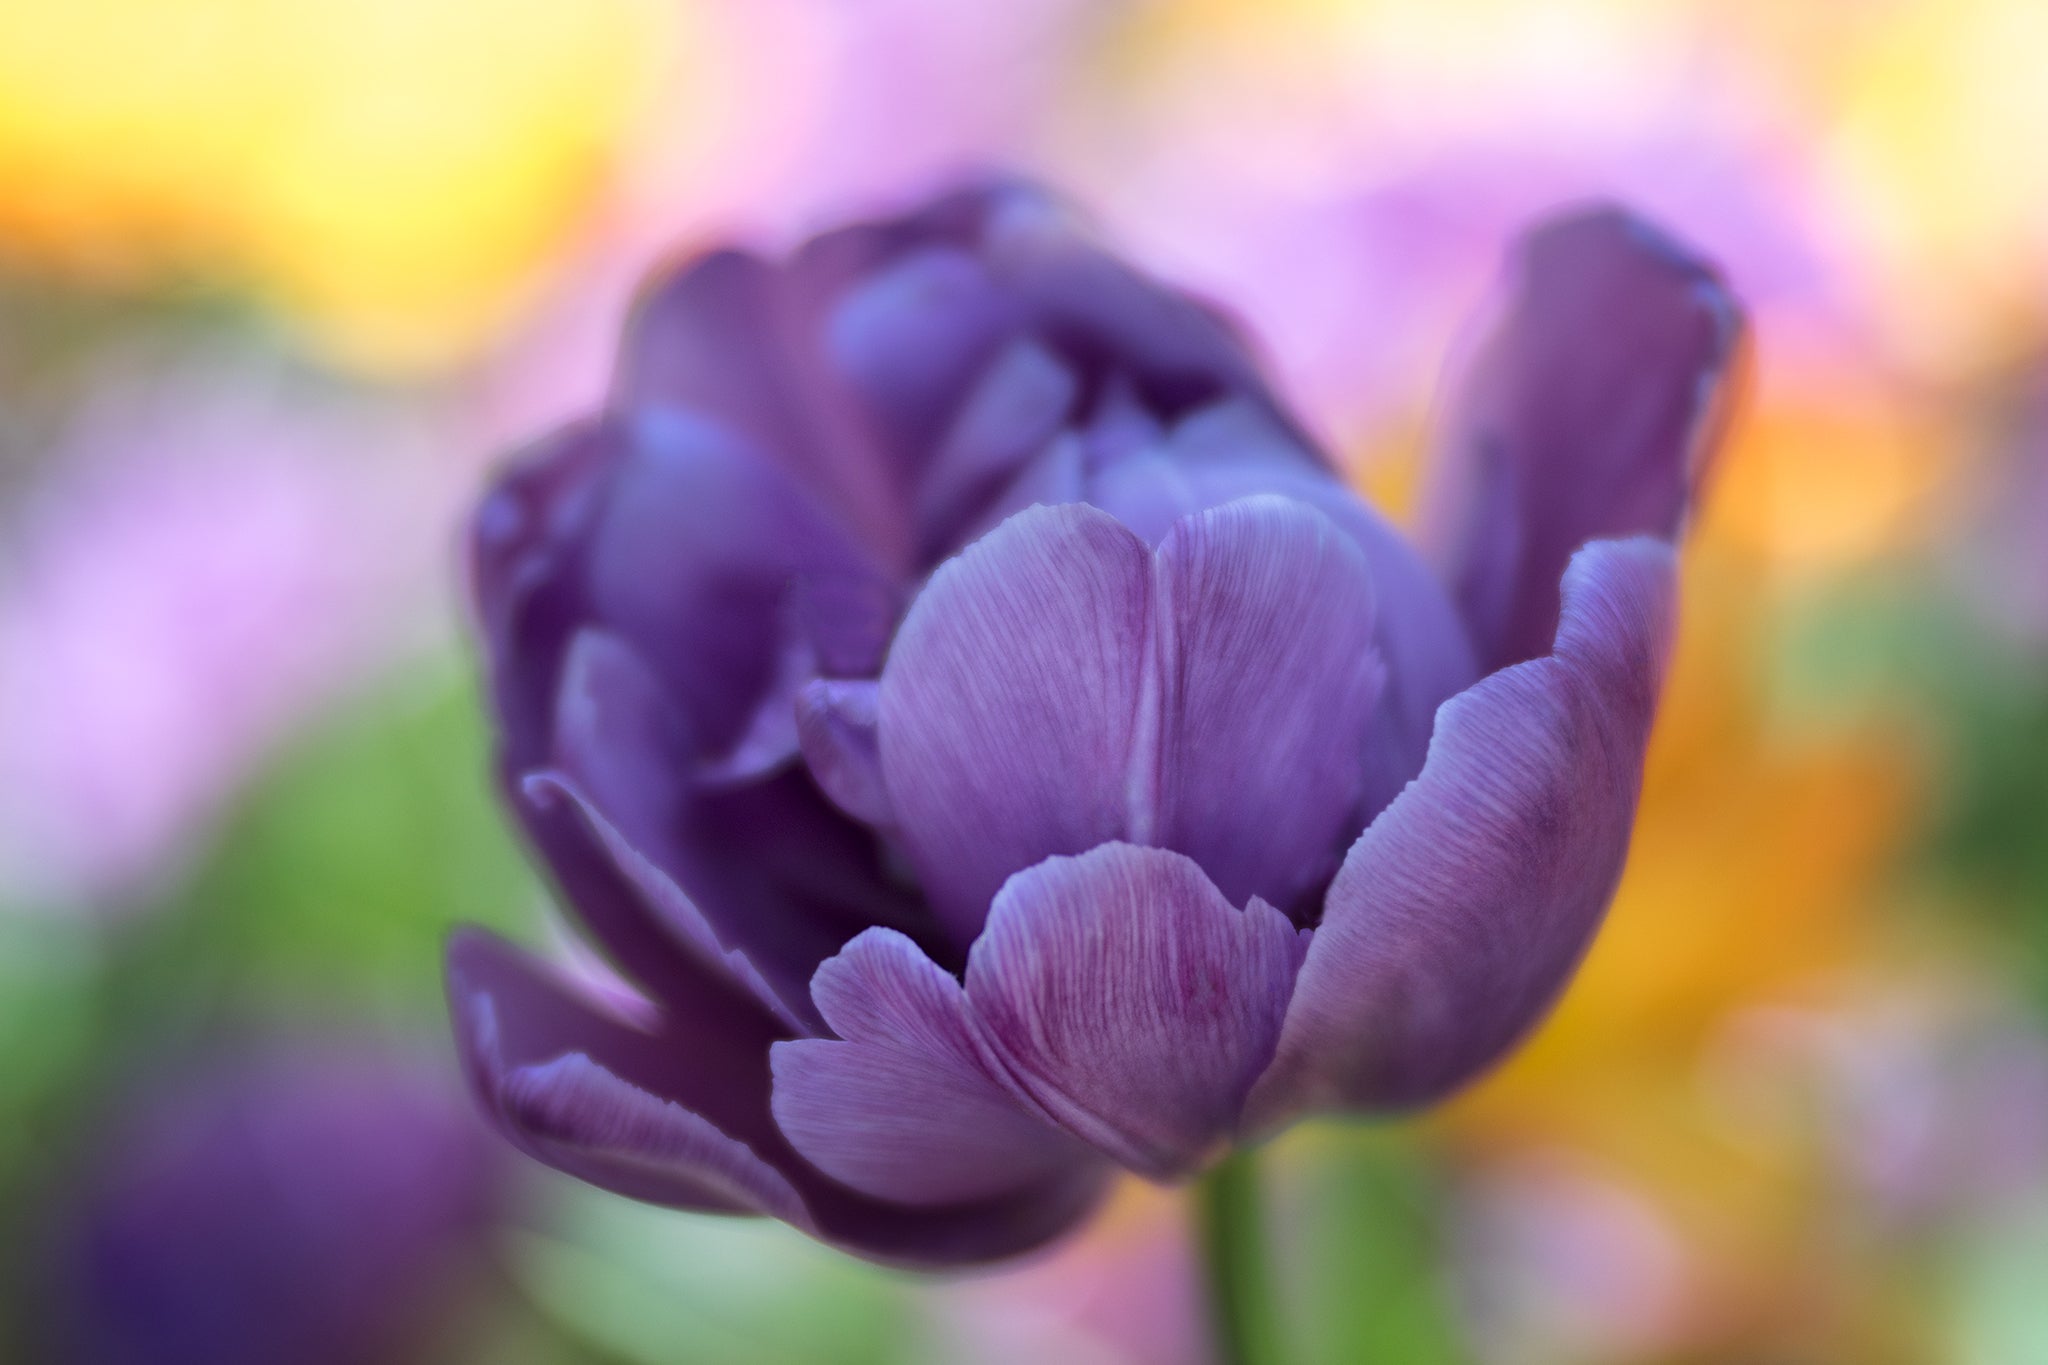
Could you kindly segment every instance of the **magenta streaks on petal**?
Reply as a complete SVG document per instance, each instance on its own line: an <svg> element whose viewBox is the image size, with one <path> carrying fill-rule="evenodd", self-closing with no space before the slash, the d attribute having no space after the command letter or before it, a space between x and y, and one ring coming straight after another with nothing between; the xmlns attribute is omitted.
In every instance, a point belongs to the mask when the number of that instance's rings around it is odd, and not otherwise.
<svg viewBox="0 0 2048 1365"><path fill-rule="evenodd" d="M1273 1055L1308 935L1256 897L1242 911L1229 903L1191 859L1165 850L1110 843L1075 858L1055 857L1012 878L998 896L986 930L970 956L965 989L994 1046L1028 1093L1060 1122L1130 1169L1157 1179L1181 1178L1199 1169L1236 1135L1243 1100Z"/></svg>

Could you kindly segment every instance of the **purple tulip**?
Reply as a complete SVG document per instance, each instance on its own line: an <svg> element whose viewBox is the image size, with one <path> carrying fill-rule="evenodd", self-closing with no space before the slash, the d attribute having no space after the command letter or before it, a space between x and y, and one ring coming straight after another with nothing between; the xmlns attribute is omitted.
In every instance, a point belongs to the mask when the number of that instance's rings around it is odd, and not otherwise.
<svg viewBox="0 0 2048 1365"><path fill-rule="evenodd" d="M773 1215L864 1256L913 1265L969 1262L1020 1252L1076 1222L1117 1167L1172 1181L1313 1108L1394 1109L1430 1102L1498 1058L1559 993L1620 874L1671 621L1673 544L1710 445L1741 323L1716 275L1678 246L1616 209L1557 217L1521 244L1509 301L1458 387L1433 510L1435 567L1351 492L1269 388L1228 320L1100 252L1046 196L1003 184L816 238L780 263L723 250L659 279L630 323L611 403L519 461L477 513L474 563L509 800L572 907L638 992L591 986L476 931L450 948L453 1015L474 1089L510 1140L546 1163L623 1194L676 1207Z"/></svg>
<svg viewBox="0 0 2048 1365"><path fill-rule="evenodd" d="M47 1341L35 1358L113 1365L363 1365L421 1358L462 1283L482 1270L490 1226L509 1192L491 1138L443 1077L412 1062L354 1043L299 1043L224 1055L152 1099L114 1115L105 1146L81 1172L77 1196L62 1209L44 1266Z"/></svg>

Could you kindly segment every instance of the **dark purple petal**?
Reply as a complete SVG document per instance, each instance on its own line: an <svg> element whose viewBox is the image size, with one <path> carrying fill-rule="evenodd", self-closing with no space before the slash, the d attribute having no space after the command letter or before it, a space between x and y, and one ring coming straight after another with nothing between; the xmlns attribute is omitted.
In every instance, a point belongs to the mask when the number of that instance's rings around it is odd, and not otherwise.
<svg viewBox="0 0 2048 1365"><path fill-rule="evenodd" d="M1052 853L1080 851L1120 835L1128 816L1127 788L1149 627L1150 557L1143 544L1108 516L1084 505L1025 511L940 568L914 603L895 640L882 678L880 735L883 772L909 854L937 911L962 944L972 940L1004 878Z"/></svg>
<svg viewBox="0 0 2048 1365"><path fill-rule="evenodd" d="M1267 409L1280 424L1294 429L1264 381L1240 331L1213 307L1154 281L1092 245L1072 214L1043 198L1014 205L990 221L985 249L998 278L1020 295L1031 330L1046 340L1099 389L1119 375L1134 383L1147 409L1170 418L1232 394L1241 394Z"/></svg>
<svg viewBox="0 0 2048 1365"><path fill-rule="evenodd" d="M690 748L681 719L652 673L617 635L588 628L570 646L554 725L557 769L536 770L522 781L520 794L529 808L545 812L560 802L571 810L637 914L701 966L723 976L794 1024L811 1020L801 957L772 983L744 948L736 945L675 882L673 872L687 861L677 839L684 829L692 792L686 774ZM834 948L831 932L793 915L796 921L776 946L827 955Z"/></svg>
<svg viewBox="0 0 2048 1365"><path fill-rule="evenodd" d="M677 936L672 918L649 906L641 890L628 878L587 817L585 807L565 799L548 783L528 781L532 774L503 778L505 798L535 848L563 903L573 908L577 919L609 958L656 998L689 998L735 990L761 997L772 995L764 982L739 982L728 975L733 962L712 960L701 947Z"/></svg>
<svg viewBox="0 0 2048 1365"><path fill-rule="evenodd" d="M908 547L898 479L869 419L828 366L814 333L823 301L804 296L784 269L743 252L727 250L696 258L651 288L637 304L622 346L612 405L617 413L673 412L698 414L737 436L836 509L884 564L902 564Z"/></svg>
<svg viewBox="0 0 2048 1365"><path fill-rule="evenodd" d="M983 512L967 523L969 529L957 537L958 544L969 545L981 539L1019 512L1035 507L1089 502L1086 444L1081 435L1065 430L1022 465L1007 485L989 502Z"/></svg>
<svg viewBox="0 0 2048 1365"><path fill-rule="evenodd" d="M1648 537L1590 545L1574 558L1565 578L1563 615L1553 654L1495 673L1444 706L1422 775L1359 837L1328 893L1324 917L1306 958L1277 1058L1251 1101L1252 1126L1268 1128L1307 1108L1401 1108L1435 1099L1487 1066L1532 1025L1561 990L1603 916L1626 856L1646 746L1671 628L1675 566L1670 545Z"/></svg>
<svg viewBox="0 0 2048 1365"><path fill-rule="evenodd" d="M1306 504L1279 497L1253 497L1186 518L1167 534L1155 555L1154 642L1157 682L1150 701L1152 760L1140 758L1129 782L1134 804L1129 838L1189 853L1232 904L1259 895L1285 908L1324 883L1354 831L1364 772L1362 758L1381 674L1373 649L1373 584L1363 552L1328 519Z"/></svg>
<svg viewBox="0 0 2048 1365"><path fill-rule="evenodd" d="M544 757L562 655L589 610L581 581L581 546L597 511L604 478L624 448L624 436L615 425L587 421L557 432L516 456L477 509L470 528L470 572L480 625L486 646L503 750L509 762L522 767Z"/></svg>
<svg viewBox="0 0 2048 1365"><path fill-rule="evenodd" d="M582 1053L570 1053L548 1062L510 1069L499 1078L496 1095L505 1123L520 1145L551 1166L617 1194L646 1202L699 1211L770 1215L815 1232L800 1195L782 1174L698 1113L635 1088Z"/></svg>
<svg viewBox="0 0 2048 1365"><path fill-rule="evenodd" d="M817 785L839 808L856 819L878 828L894 822L882 773L878 743L879 683L867 680L816 679L798 697L796 715L804 759Z"/></svg>
<svg viewBox="0 0 2048 1365"><path fill-rule="evenodd" d="M588 547L588 593L592 614L625 637L658 674L675 707L688 718L695 758L708 762L723 758L758 728L762 705L778 704L792 755L795 737L789 710L795 688L786 685L792 647L803 644L794 598L800 585L871 585L883 577L800 486L716 427L685 414L644 416L632 422L632 439L617 461Z"/></svg>
<svg viewBox="0 0 2048 1365"><path fill-rule="evenodd" d="M1432 545L1489 670L1540 655L1557 625L1559 576L1573 552L1591 538L1649 534L1669 539L1677 534L1720 433L1744 324L1734 297L1711 266L1654 227L1616 207L1570 211L1533 229L1516 247L1503 311L1453 386L1426 515Z"/></svg>
<svg viewBox="0 0 2048 1365"><path fill-rule="evenodd" d="M769 1046L777 1035L773 1019L742 1001L711 998L652 1005L604 1000L490 935L464 930L449 945L449 989L459 1049L466 1072L486 1111L516 1145L547 1164L633 1198L710 1211L771 1213L843 1248L873 1259L918 1267L967 1264L1010 1256L1041 1244L1073 1225L1098 1200L1103 1181L1097 1169L1067 1170L982 1200L923 1208L867 1198L824 1178L789 1146L770 1116Z"/></svg>
<svg viewBox="0 0 2048 1365"><path fill-rule="evenodd" d="M834 1179L877 1197L918 1205L971 1201L1042 1183L1096 1160L1091 1153L1006 1087L986 1054L959 983L901 934L871 929L821 967L814 985L818 1007L841 1040L802 1040L775 1045L773 1109L778 1125L799 1152Z"/></svg>
<svg viewBox="0 0 2048 1365"><path fill-rule="evenodd" d="M1013 342L988 368L960 408L919 483L916 511L922 554L931 558L963 540L962 528L1034 456L1058 435L1070 414L1079 388L1069 370L1046 347L1027 337Z"/></svg>
<svg viewBox="0 0 2048 1365"><path fill-rule="evenodd" d="M873 836L835 811L799 766L741 785L693 780L685 763L684 721L653 674L616 635L587 629L571 648L555 730L557 770L529 778L527 797L543 805L551 791L567 797L641 907L679 945L757 994L765 988L784 1017L812 1024L809 982L818 964L869 923L917 927L924 915L915 897L890 880Z"/></svg>
<svg viewBox="0 0 2048 1365"><path fill-rule="evenodd" d="M900 445L915 448L928 443L948 423L971 376L986 363L1014 322L1015 306L992 279L985 262L960 247L939 245L912 249L854 284L837 302L824 326L823 346L839 372Z"/></svg>
<svg viewBox="0 0 2048 1365"><path fill-rule="evenodd" d="M1371 578L1360 549L1314 508L1285 498L1254 498L1202 513L1176 528L1155 555L1110 516L1081 505L1022 512L939 571L908 614L882 678L882 767L906 849L940 912L963 941L972 937L1003 878L1042 859L1119 838L1178 849L1201 861L1229 897L1259 894L1287 906L1327 876L1356 824L1376 682Z"/></svg>
<svg viewBox="0 0 2048 1365"><path fill-rule="evenodd" d="M522 793L533 808L546 811L563 806L579 820L595 854L609 861L608 870L633 899L634 913L666 935L667 943L687 954L697 966L740 990L796 1033L814 1031L816 1021L805 1001L770 980L743 949L728 946L700 908L620 830L603 816L598 806L568 774L544 770L528 775Z"/></svg>
<svg viewBox="0 0 2048 1365"><path fill-rule="evenodd" d="M1127 1167L1156 1179L1174 1179L1195 1171L1235 1134L1245 1094L1273 1056L1306 937L1285 916L1255 898L1241 911L1227 902L1192 860L1173 852L1110 843L1073 858L1053 858L1010 879L996 900L985 931L970 954L965 990L994 1047L1018 1082L1057 1120Z"/></svg>
<svg viewBox="0 0 2048 1365"><path fill-rule="evenodd" d="M464 930L449 943L448 968L452 1015L465 1074L488 1115L516 1146L550 1165L629 1197L672 1206L726 1212L764 1212L801 1222L805 1215L788 1182L753 1153L746 1139L760 1136L753 1073L776 1031L767 1015L732 1001L722 1013L698 1001L699 1027L683 1033L676 1020L642 1008L633 1019L619 1002L606 1002L490 934Z"/></svg>

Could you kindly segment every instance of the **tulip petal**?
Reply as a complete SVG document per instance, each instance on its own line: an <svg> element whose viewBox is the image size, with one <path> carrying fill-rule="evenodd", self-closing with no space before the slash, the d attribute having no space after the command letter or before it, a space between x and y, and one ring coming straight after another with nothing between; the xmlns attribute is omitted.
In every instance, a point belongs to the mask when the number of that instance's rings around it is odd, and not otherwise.
<svg viewBox="0 0 2048 1365"><path fill-rule="evenodd" d="M591 531L586 576L594 616L626 638L655 670L679 711L688 716L695 759L709 763L727 756L749 736L771 729L756 714L764 704L778 704L789 757L796 741L789 714L794 688L783 684L796 627L798 589L850 593L883 577L832 519L797 483L713 425L682 413L638 418L611 473L602 511Z"/></svg>
<svg viewBox="0 0 2048 1365"><path fill-rule="evenodd" d="M1654 227L1616 207L1597 207L1567 213L1534 228L1516 247L1504 311L1453 385L1425 518L1428 537L1489 671L1536 656L1545 650L1558 621L1558 580L1571 554L1588 539L1648 534L1671 538L1678 532L1720 434L1743 331L1740 309L1713 268Z"/></svg>
<svg viewBox="0 0 2048 1365"><path fill-rule="evenodd" d="M908 529L895 492L896 480L871 424L829 366L809 329L818 304L793 285L786 270L745 252L724 249L690 261L649 289L636 305L622 346L612 405L615 412L667 411L694 414L731 432L837 509L885 564L902 562Z"/></svg>
<svg viewBox="0 0 2048 1365"><path fill-rule="evenodd" d="M589 610L578 567L581 540L596 512L604 475L623 450L623 434L612 424L585 421L556 432L517 455L478 507L469 530L470 582L490 663L490 679L504 753L511 766L522 767L544 760L560 665L569 640Z"/></svg>
<svg viewBox="0 0 2048 1365"><path fill-rule="evenodd" d="M1079 851L1118 836L1126 820L1126 788L1148 631L1150 563L1145 547L1107 515L1086 506L1068 505L1022 512L939 569L913 604L891 649L882 677L880 737L883 772L911 859L935 908L962 943L971 941L1007 875L1052 853Z"/></svg>
<svg viewBox="0 0 2048 1365"><path fill-rule="evenodd" d="M463 931L449 946L449 983L458 1046L469 1082L495 1123L515 1145L548 1164L626 1196L672 1206L728 1212L763 1212L804 1224L808 1216L790 1184L729 1129L746 1128L753 1107L748 1052L765 1049L773 1035L763 1017L739 1005L686 1038L609 1006L501 940L480 931Z"/></svg>
<svg viewBox="0 0 2048 1365"><path fill-rule="evenodd" d="M587 836L634 900L635 912L665 932L671 941L700 965L735 985L797 1033L813 1031L817 1021L801 1000L793 1000L772 983L744 950L727 946L699 907L604 816L576 781L564 773L541 771L528 775L521 791L529 804L545 811L561 805L579 819Z"/></svg>
<svg viewBox="0 0 2048 1365"><path fill-rule="evenodd" d="M998 886L1014 870L1118 838L1182 850L1210 869L1227 896L1261 895L1286 906L1329 875L1357 820L1376 685L1371 578L1362 552L1316 510L1287 498L1252 498L1201 513L1172 532L1155 556L1114 519L1088 506L1041 507L1019 514L942 568L912 606L882 676L880 733L883 771L905 846L937 908L960 941L971 941Z"/></svg>
<svg viewBox="0 0 2048 1365"><path fill-rule="evenodd" d="M1307 935L1255 897L1243 911L1229 904L1193 860L1169 851L1109 843L1076 857L1055 857L1016 875L1005 885L968 960L966 993L995 1050L1023 1088L1059 1122L1128 1168L1155 1179L1179 1179L1204 1165L1235 1133L1246 1094L1273 1056Z"/></svg>
<svg viewBox="0 0 2048 1365"><path fill-rule="evenodd" d="M1295 431L1252 359L1241 331L1216 308L1162 285L1089 243L1072 216L1047 200L1028 210L1021 206L991 224L985 249L999 278L1019 293L1031 328L1101 385L1118 373L1134 382L1147 407L1170 418L1232 394L1242 395L1270 412L1274 420Z"/></svg>
<svg viewBox="0 0 2048 1365"><path fill-rule="evenodd" d="M1158 665L1153 764L1133 777L1135 817L1128 838L1192 854L1226 900L1239 904L1256 894L1284 907L1325 882L1354 832L1364 773L1362 758L1382 674L1373 649L1373 583L1362 551L1324 516L1304 503L1271 496L1239 500L1183 520L1168 533L1155 555L1154 635Z"/></svg>
<svg viewBox="0 0 2048 1365"><path fill-rule="evenodd" d="M685 723L658 680L617 635L586 629L570 648L555 731L557 767L530 775L525 791L532 802L565 797L647 915L689 952L757 993L766 989L778 1013L812 1027L809 981L818 964L861 929L876 922L915 927L924 916L914 897L888 881L874 837L833 810L802 770L790 769L765 780L731 787L693 781L679 755L689 753Z"/></svg>
<svg viewBox="0 0 2048 1365"><path fill-rule="evenodd" d="M1384 664L1385 685L1365 743L1365 794L1358 817L1361 828L1420 770L1438 705L1477 679L1478 670L1465 627L1442 584L1398 531L1301 448L1256 405L1232 398L1183 418L1162 445L1111 464L1092 479L1086 500L1113 513L1149 544L1158 545L1180 518L1257 494L1278 494L1314 506L1347 533L1364 553L1376 591L1374 644Z"/></svg>
<svg viewBox="0 0 2048 1365"><path fill-rule="evenodd" d="M774 1112L778 1125L798 1151L827 1174L864 1193L909 1204L944 1204L991 1197L1025 1183L1040 1184L1098 1158L1005 1087L988 1059L958 982L901 934L871 929L821 967L813 987L819 1008L840 1039L779 1042L773 1050Z"/></svg>
<svg viewBox="0 0 2048 1365"><path fill-rule="evenodd" d="M1309 1107L1402 1108L1437 1098L1492 1062L1538 1019L1564 985L1606 910L1626 857L1647 740L1671 628L1674 564L1670 545L1648 537L1590 545L1575 557L1565 577L1563 614L1553 654L1494 674L1444 705L1422 775L1359 837L1328 893L1325 912L1304 964L1277 1057L1252 1098L1251 1125L1264 1130Z"/></svg>
<svg viewBox="0 0 2048 1365"><path fill-rule="evenodd" d="M902 447L916 449L929 444L950 420L973 373L986 363L1013 321L1015 307L997 286L984 263L968 251L952 245L926 245L909 250L857 281L838 299L824 325L824 345L834 365Z"/></svg>
<svg viewBox="0 0 2048 1365"><path fill-rule="evenodd" d="M870 680L815 679L797 698L796 716L802 752L813 779L843 812L872 826L885 826L894 821L881 769L877 732L879 716L879 684Z"/></svg>
<svg viewBox="0 0 2048 1365"><path fill-rule="evenodd" d="M1035 340L1024 338L1014 342L990 364L962 404L919 481L915 504L920 547L926 558L938 555L946 547L961 543L961 531L1037 452L1058 436L1079 392L1076 381L1060 360Z"/></svg>
<svg viewBox="0 0 2048 1365"><path fill-rule="evenodd" d="M769 1114L769 1045L777 1035L771 1018L741 1002L704 998L654 1007L602 1000L492 935L465 929L450 942L448 968L452 1013L465 1072L487 1113L512 1142L546 1164L627 1196L683 1208L772 1214L855 1254L893 1264L928 1267L973 1264L1029 1251L1074 1225L1100 1197L1103 1173L1092 1167L1062 1170L1046 1181L1017 1183L986 1199L919 1208L862 1196L824 1178L788 1145Z"/></svg>

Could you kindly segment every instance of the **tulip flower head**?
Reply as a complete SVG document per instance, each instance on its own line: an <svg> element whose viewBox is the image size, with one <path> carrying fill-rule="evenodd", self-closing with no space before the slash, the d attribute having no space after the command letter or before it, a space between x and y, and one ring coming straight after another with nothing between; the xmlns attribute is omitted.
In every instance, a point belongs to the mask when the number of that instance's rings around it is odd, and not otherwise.
<svg viewBox="0 0 2048 1365"><path fill-rule="evenodd" d="M1499 1058L1557 996L1597 926L1623 865L1668 638L1676 538L1717 430L1742 325L1727 289L1689 252L1619 209L1577 210L1541 224L1517 247L1507 299L1455 385L1423 541L1412 544L1352 491L1273 391L1230 321L1102 252L1062 207L1031 187L998 183L816 238L780 262L720 250L658 279L631 320L608 405L519 458L476 514L473 564L507 799L574 914L633 989L594 986L478 931L458 935L448 957L454 1020L473 1088L508 1138L546 1163L625 1195L677 1207L775 1216L872 1259L935 1266L1013 1255L1075 1224L1117 1169L1172 1182L1308 1112L1427 1105Z"/></svg>

